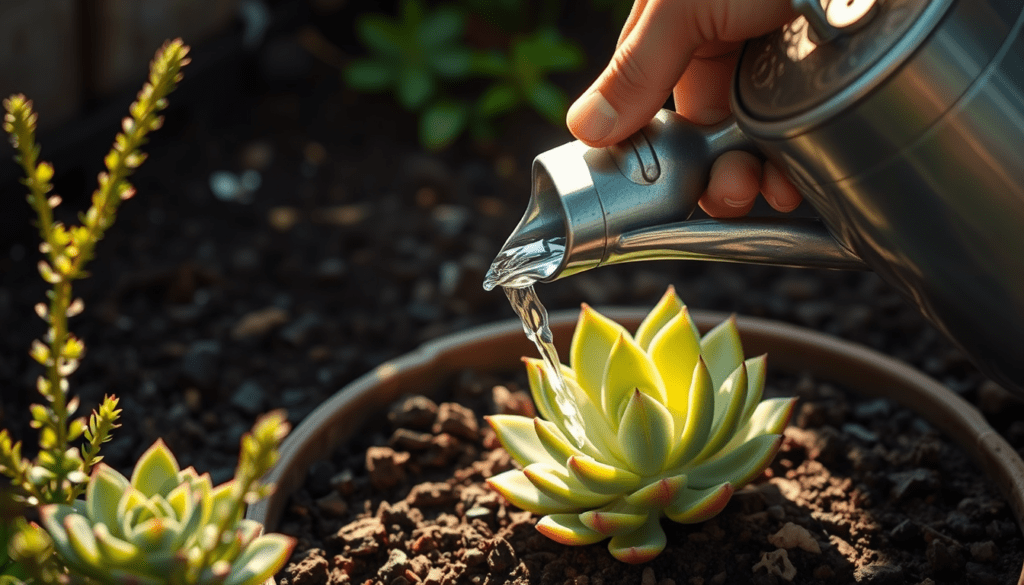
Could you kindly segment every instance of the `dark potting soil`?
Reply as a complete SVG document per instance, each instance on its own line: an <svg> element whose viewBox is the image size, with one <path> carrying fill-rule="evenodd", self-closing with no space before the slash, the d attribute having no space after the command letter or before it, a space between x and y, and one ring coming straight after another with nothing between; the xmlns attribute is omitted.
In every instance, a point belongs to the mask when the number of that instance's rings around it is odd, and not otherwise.
<svg viewBox="0 0 1024 585"><path fill-rule="evenodd" d="M616 562L603 543L580 547L558 545L534 530L538 517L511 506L485 485L486 478L515 466L479 415L496 412L531 414L528 394L518 383L492 388L493 380L467 373L440 405L423 396L409 396L394 405L387 418L372 423L329 460L314 465L303 488L290 499L280 530L300 539L290 565L277 576L279 585L330 585L350 583L499 584L640 584L644 585L750 583L1015 583L1024 561L1021 538L1007 504L959 450L911 412L885 399L863 400L806 376L770 377L766 396L798 395L801 403L777 458L765 474L737 493L720 515L699 525L679 525L663 519L669 545L657 559L639 566Z"/></svg>
<svg viewBox="0 0 1024 585"><path fill-rule="evenodd" d="M527 111L513 114L500 125L500 138L486 145L462 141L443 153L426 153L416 144L416 121L385 96L356 94L342 87L338 70L316 60L302 45L316 31L351 52L351 15L337 18L298 14L256 50L224 56L198 46L180 89L172 97L165 124L146 148L150 155L133 180L139 194L125 203L90 267L91 277L74 285L86 311L69 323L88 350L70 385L85 414L107 393L121 397L122 425L103 451L106 461L126 473L156 437L163 437L182 462L223 481L233 474L240 437L261 412L283 407L294 424L340 387L383 362L439 335L513 316L504 295L481 290L483 273L526 207L532 157L571 138L565 128L552 128ZM898 293L874 274L695 262L652 262L598 269L537 288L549 310L591 305L654 305L669 283L693 307L766 317L806 326L875 348L921 369L977 406L1017 451L1024 451L1023 404L990 383ZM45 287L36 271L38 241L22 188L9 173L0 175L4 203L0 223L0 423L32 453L36 438L27 412L41 368L27 356L31 341L46 332L31 307L45 300ZM89 119L66 132L96 137L74 149L58 149L59 137L42 136L42 158L55 163L57 190L65 200L55 214L70 224L87 204L104 154L132 97L126 94L116 115L102 123ZM954 550L966 576L969 562L994 575L1005 575L1003 557L1022 550L1007 511L1000 507L1001 520L985 523L981 538L959 536L945 516L899 529L911 543L937 538L925 526L961 544L959 548L941 539L934 555ZM598 74L615 43L618 28L587 22L565 31L585 45L591 58L583 72L554 79L572 96L581 93ZM882 487L867 485L877 494L901 483L888 458L912 458L917 440L899 446L883 433L884 454L863 443L863 465L876 466ZM679 541L695 548L701 539L738 546L744 527L717 539L724 517L706 526L683 527ZM747 529L774 533L780 525L775 493L766 490L743 509L745 515L765 511L764 523L748 522ZM258 173L260 187L228 197L220 171ZM822 563L847 576L854 567L810 559L799 550L788 553L803 579ZM793 439L792 469L775 469L830 482L805 464L808 449ZM993 540L997 561L975 561L970 544ZM518 531L538 547L550 546L521 517ZM760 560L764 539L751 533L750 566ZM697 574L657 572L650 578L686 581ZM831 532L857 547L858 539L832 527ZM901 548L872 544L867 549L893 554ZM2 143L0 164L9 164L11 149ZM950 510L974 492L962 487ZM823 430L814 436L826 446L833 435ZM938 495L950 486L943 466ZM943 447L941 465L957 464ZM911 475L907 486L933 486ZM844 466L851 455L842 449L836 457ZM407 495L390 494L395 505ZM345 3L353 13L361 3Z"/></svg>

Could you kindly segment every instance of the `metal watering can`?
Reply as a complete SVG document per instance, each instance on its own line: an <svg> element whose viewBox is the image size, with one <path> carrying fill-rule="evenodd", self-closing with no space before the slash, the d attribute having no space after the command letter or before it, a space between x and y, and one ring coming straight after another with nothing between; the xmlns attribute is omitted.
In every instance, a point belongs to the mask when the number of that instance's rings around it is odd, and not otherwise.
<svg viewBox="0 0 1024 585"><path fill-rule="evenodd" d="M1024 0L793 0L800 16L780 31L746 43L736 72L731 99L734 118L714 127L698 127L663 109L647 127L613 147L593 149L577 141L543 152L534 160L532 193L527 211L494 262L529 251L516 265L533 281L551 281L599 266L642 260L685 258L808 267L870 269L899 290L946 335L961 346L986 375L1024 398L1024 34ZM757 152L780 166L821 218L766 218L687 221L707 183L710 166L717 156L733 148ZM530 269L530 254L548 259Z"/></svg>

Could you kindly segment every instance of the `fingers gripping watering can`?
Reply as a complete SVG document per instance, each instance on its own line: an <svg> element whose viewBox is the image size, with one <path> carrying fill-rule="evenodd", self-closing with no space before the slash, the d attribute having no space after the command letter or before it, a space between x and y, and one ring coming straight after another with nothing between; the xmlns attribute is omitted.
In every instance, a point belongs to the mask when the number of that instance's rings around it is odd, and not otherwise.
<svg viewBox="0 0 1024 585"><path fill-rule="evenodd" d="M737 67L732 94L734 118L714 127L699 127L664 109L640 132L612 147L594 149L576 141L540 154L534 161L532 195L525 214L494 264L540 245L548 259L531 272L528 253L513 264L535 281L551 281L602 265L642 260L684 258L810 267L872 269L906 295L942 332L959 344L988 376L1024 397L1024 45L1022 0L794 0L799 17L780 31L747 43ZM707 183L710 165L718 155L735 148L759 153L783 169L821 219L747 218L736 220L688 220Z"/></svg>

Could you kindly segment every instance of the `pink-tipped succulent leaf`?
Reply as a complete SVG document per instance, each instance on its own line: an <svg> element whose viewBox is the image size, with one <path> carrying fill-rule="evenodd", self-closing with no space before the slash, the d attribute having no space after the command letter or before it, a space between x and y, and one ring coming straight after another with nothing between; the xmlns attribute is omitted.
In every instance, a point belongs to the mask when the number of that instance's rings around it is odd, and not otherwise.
<svg viewBox="0 0 1024 585"><path fill-rule="evenodd" d="M590 544L611 537L608 547L614 558L631 563L646 562L662 552L667 540L659 522L663 516L681 523L701 522L721 512L736 489L758 477L774 458L795 405L795 398L762 399L766 365L765 355L745 359L735 320L730 318L701 337L684 305L671 287L632 335L619 325L584 304L570 347L570 366L561 366L566 385L586 423L582 447L573 440L558 410L549 373L540 360L524 358L532 394L541 419L499 414L487 418L501 443L522 468L507 471L490 479L488 484L515 505L543 516L536 528L557 542L572 545Z"/></svg>

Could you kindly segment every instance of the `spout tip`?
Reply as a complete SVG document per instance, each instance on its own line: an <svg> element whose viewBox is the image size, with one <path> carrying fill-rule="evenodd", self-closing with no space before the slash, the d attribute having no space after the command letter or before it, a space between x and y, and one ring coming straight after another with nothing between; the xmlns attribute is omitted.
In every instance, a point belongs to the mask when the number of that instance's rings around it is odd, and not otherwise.
<svg viewBox="0 0 1024 585"><path fill-rule="evenodd" d="M498 286L509 288L524 288L537 282L549 280L557 273L565 258L565 237L533 240L525 243L507 242L492 263L484 279L483 286L485 290L491 290Z"/></svg>

